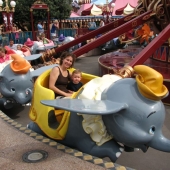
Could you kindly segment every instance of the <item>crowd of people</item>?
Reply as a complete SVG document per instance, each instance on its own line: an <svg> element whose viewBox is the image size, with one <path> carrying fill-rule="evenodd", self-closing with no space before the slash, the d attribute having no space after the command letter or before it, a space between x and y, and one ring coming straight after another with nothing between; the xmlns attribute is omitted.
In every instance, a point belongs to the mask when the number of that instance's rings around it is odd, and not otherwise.
<svg viewBox="0 0 170 170"><path fill-rule="evenodd" d="M59 29L59 24L58 20L56 20L52 21L54 20L50 21L50 26L49 24L50 29L50 33L51 39L53 39L57 37L58 37ZM44 22L38 21L37 28L38 32L38 36L41 36L41 34L44 34L45 26L46 22Z"/></svg>

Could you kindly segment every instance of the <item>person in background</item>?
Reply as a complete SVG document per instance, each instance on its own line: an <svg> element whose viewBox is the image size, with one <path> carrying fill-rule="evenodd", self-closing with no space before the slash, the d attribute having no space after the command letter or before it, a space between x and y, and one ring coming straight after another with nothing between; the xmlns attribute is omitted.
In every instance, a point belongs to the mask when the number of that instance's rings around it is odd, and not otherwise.
<svg viewBox="0 0 170 170"><path fill-rule="evenodd" d="M6 52L5 48L1 47L0 48L0 63L3 63L7 61L11 60L11 59L10 55L6 54Z"/></svg>
<svg viewBox="0 0 170 170"><path fill-rule="evenodd" d="M17 46L15 45L13 40L11 39L9 43L8 47L13 50L17 50Z"/></svg>
<svg viewBox="0 0 170 170"><path fill-rule="evenodd" d="M50 73L49 84L49 89L53 90L55 94L56 97L62 96L63 97L71 97L73 92L68 90L67 87L68 83L71 79L71 75L68 70L69 68L73 67L75 60L75 55L71 53L67 52L63 52L61 56L60 57L60 62L59 66L57 66L53 67Z"/></svg>
<svg viewBox="0 0 170 170"><path fill-rule="evenodd" d="M97 27L95 22L93 18L88 24L88 28L91 29L95 29Z"/></svg>
<svg viewBox="0 0 170 170"><path fill-rule="evenodd" d="M76 22L75 21L72 25L73 30L74 29L78 29L78 26Z"/></svg>
<svg viewBox="0 0 170 170"><path fill-rule="evenodd" d="M17 45L17 50L21 50L21 45Z"/></svg>
<svg viewBox="0 0 170 170"><path fill-rule="evenodd" d="M38 35L42 35L40 34L44 33L44 24L45 23L41 24L40 20L37 25L38 33Z"/></svg>
<svg viewBox="0 0 170 170"><path fill-rule="evenodd" d="M101 27L105 26L104 20L102 18L100 21L99 27Z"/></svg>
<svg viewBox="0 0 170 170"><path fill-rule="evenodd" d="M82 74L80 70L78 69L77 69L72 72L71 81L68 83L67 88L69 90L73 92L77 92L83 85L82 81L81 83L82 75Z"/></svg>
<svg viewBox="0 0 170 170"><path fill-rule="evenodd" d="M22 46L19 44L18 43L16 53L20 55L21 57L25 57L23 51L22 50Z"/></svg>
<svg viewBox="0 0 170 170"><path fill-rule="evenodd" d="M51 39L53 39L57 37L58 37L59 24L58 20L57 20L53 21L50 31L51 33Z"/></svg>
<svg viewBox="0 0 170 170"><path fill-rule="evenodd" d="M43 32L41 35L41 41L44 43L42 44L46 44L50 43L50 40L46 38L45 39L45 34Z"/></svg>
<svg viewBox="0 0 170 170"><path fill-rule="evenodd" d="M81 47L81 43L78 44L73 47L73 50L76 50ZM78 34L75 34L74 37L75 39L79 38Z"/></svg>
<svg viewBox="0 0 170 170"><path fill-rule="evenodd" d="M15 42L18 43L19 43L20 34L18 34L22 31L21 30L20 28L19 30L15 24L13 24L12 31L14 33L15 37Z"/></svg>

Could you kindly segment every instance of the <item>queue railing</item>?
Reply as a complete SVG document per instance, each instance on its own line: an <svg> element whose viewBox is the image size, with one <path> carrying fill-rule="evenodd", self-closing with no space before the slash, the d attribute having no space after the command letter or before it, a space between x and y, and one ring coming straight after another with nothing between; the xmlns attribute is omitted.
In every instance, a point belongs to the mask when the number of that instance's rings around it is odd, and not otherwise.
<svg viewBox="0 0 170 170"><path fill-rule="evenodd" d="M1 36L2 38L0 43L2 46L9 45L10 38L11 39L13 40L15 44L24 44L25 41L26 43L27 38L30 38L32 41L34 36L32 35L34 34L36 35L35 38L38 34L37 31L34 31L34 33L31 32L33 31L22 31L24 32L20 32L16 33L14 32L8 33L3 33ZM74 37L75 35L76 34L80 36L80 35L84 35L90 32L91 31L93 30L86 28L71 29L73 28L62 28L64 29L59 29L58 34L58 38L62 33L65 37L68 36ZM45 29L45 35L47 31ZM34 40L35 42L36 40L36 39Z"/></svg>

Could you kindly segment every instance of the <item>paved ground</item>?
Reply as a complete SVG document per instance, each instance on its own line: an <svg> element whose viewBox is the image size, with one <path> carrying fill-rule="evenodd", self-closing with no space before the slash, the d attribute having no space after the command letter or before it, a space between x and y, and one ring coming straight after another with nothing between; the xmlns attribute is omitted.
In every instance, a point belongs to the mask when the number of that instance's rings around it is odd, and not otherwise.
<svg viewBox="0 0 170 170"><path fill-rule="evenodd" d="M76 158L70 157L62 152L45 145L45 144L35 140L16 130L5 122L0 119L0 132L1 136L0 145L0 170L9 170L32 169L37 169L46 170L46 167L51 170L56 169L70 169L90 169L88 170L97 169L103 169L103 168L81 160ZM132 153L123 153L116 163L125 166L140 170L170 170L170 153L161 152L150 148L146 153L140 151L136 151ZM21 158L24 153L31 149L44 149L49 152L49 157L44 162L37 164L31 164L23 163ZM98 56L94 56L92 57L78 58L75 64L75 68L79 68L84 72L96 75L99 75L99 70L97 60L98 62ZM29 110L29 106L23 106L21 107L17 107L5 113L12 119L16 121L20 124L20 123L25 127L29 121L28 114ZM163 127L163 134L168 138L170 138L170 107L166 106L166 118L165 123ZM107 158L104 160L109 161L109 159Z"/></svg>
<svg viewBox="0 0 170 170"><path fill-rule="evenodd" d="M1 136L0 141L0 169L3 170L79 170L102 170L107 169L102 167L80 159L74 156L67 154L66 154L62 151L61 151L54 146L52 148L52 142L50 146L35 139L19 131L11 125L4 121L0 118L0 132ZM34 150L42 150L48 153L47 158L40 162L36 163L30 163L24 162L22 158L24 154ZM30 159L34 160L34 156ZM33 137L33 132L32 135Z"/></svg>

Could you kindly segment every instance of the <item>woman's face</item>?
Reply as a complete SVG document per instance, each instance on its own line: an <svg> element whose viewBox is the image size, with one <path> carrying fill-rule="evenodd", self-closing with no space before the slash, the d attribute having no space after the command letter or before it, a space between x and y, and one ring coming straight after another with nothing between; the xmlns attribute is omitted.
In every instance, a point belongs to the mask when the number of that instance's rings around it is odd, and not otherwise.
<svg viewBox="0 0 170 170"><path fill-rule="evenodd" d="M67 68L67 69L71 67L73 62L73 58L71 56L67 56L69 57L66 57L63 61L62 65L66 68Z"/></svg>

